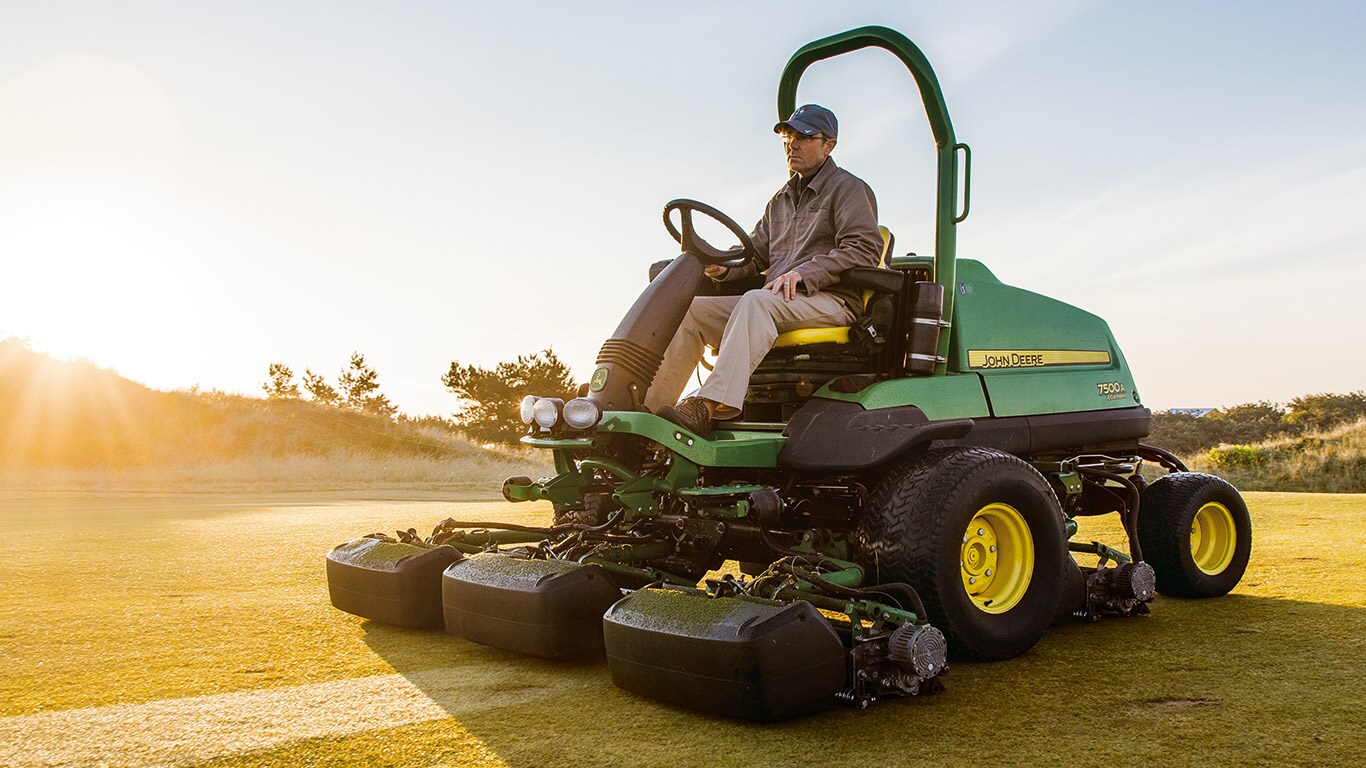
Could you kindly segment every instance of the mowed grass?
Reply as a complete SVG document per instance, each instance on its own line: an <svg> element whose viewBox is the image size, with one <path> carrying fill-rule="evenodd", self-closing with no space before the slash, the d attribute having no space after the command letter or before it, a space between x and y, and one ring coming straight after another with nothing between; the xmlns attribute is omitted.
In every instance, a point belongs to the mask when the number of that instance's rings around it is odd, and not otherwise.
<svg viewBox="0 0 1366 768"><path fill-rule="evenodd" d="M412 526L424 531L444 518L543 522L547 506L486 501L446 502L406 491L387 499L304 494L271 496L56 493L0 494L5 559L0 596L0 764L72 764L655 766L894 764L1088 765L1106 762L1160 766L1361 765L1366 714L1366 495L1248 493L1256 533L1251 568L1234 595L1210 601L1158 598L1150 617L1059 626L1023 658L992 664L954 663L940 695L879 703L863 713L843 708L775 726L736 722L658 704L613 687L604 662L560 664L526 658L446 636L373 624L336 611L328 603L323 563L328 548L355 535ZM1109 521L1084 520L1082 535L1122 545L1122 533ZM202 732L190 736L158 730L184 711L202 720Z"/></svg>

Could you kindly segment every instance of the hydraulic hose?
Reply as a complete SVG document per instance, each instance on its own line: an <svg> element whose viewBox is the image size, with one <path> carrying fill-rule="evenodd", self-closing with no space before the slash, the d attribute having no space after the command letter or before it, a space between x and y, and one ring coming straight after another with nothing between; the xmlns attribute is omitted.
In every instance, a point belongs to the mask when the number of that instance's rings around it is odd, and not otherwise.
<svg viewBox="0 0 1366 768"><path fill-rule="evenodd" d="M602 524L595 526L591 526L580 528L585 532L598 532L607 530L615 526L621 520L625 513L625 509L618 509ZM576 527L581 524L570 524Z"/></svg>
<svg viewBox="0 0 1366 768"><path fill-rule="evenodd" d="M917 617L918 624L928 624L928 618L924 604L917 592L908 584L897 582L892 582L873 586L861 591L876 594L882 594L892 597L890 593L899 592L910 604Z"/></svg>
<svg viewBox="0 0 1366 768"><path fill-rule="evenodd" d="M761 537L766 545L776 551L790 556L804 559L818 566L825 566L837 570L844 570L844 564L833 561L818 553L801 551L784 546L777 542L767 528L761 526L759 530Z"/></svg>
<svg viewBox="0 0 1366 768"><path fill-rule="evenodd" d="M602 524L595 526L589 526L577 523L569 523L548 527L526 526L502 522L459 521L449 518L437 525L432 534L433 538L441 533L461 529L503 530L530 533L541 533L549 535L574 531L597 532L607 530L616 525L624 514L624 510L619 509Z"/></svg>
<svg viewBox="0 0 1366 768"><path fill-rule="evenodd" d="M819 590L826 594L846 598L865 598L871 595L875 595L887 598L900 608L905 609L909 605L914 613L918 624L928 624L928 619L923 602L917 592L908 584L895 582L862 588L849 588L827 581L818 573L799 568L793 563L781 562L777 564L778 569L809 582ZM905 601L900 600L892 593L898 593Z"/></svg>
<svg viewBox="0 0 1366 768"><path fill-rule="evenodd" d="M1138 520L1141 495L1136 485L1127 477L1095 468L1079 467L1078 471L1085 475L1100 478L1118 483L1126 489L1129 500L1125 506L1127 513L1121 515L1129 542L1130 548L1130 554L1134 562L1139 562L1143 560L1138 535Z"/></svg>
<svg viewBox="0 0 1366 768"><path fill-rule="evenodd" d="M1170 471L1188 472L1189 470L1182 460L1175 455L1161 448L1145 444L1139 444L1139 457L1152 460Z"/></svg>

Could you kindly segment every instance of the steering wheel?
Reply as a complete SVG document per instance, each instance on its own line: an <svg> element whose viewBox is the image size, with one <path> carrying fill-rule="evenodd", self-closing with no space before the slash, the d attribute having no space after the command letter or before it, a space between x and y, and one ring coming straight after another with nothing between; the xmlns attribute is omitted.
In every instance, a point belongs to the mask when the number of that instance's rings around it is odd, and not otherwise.
<svg viewBox="0 0 1366 768"><path fill-rule="evenodd" d="M728 216L712 206L691 199L675 199L666 204L663 211L663 221L668 232L682 247L682 251L694 253L706 266L717 265L732 269L744 266L757 258L757 252L747 232ZM726 227L741 242L739 247L722 251L712 246L699 236L693 227L692 211L703 213ZM670 215L675 209L680 211L681 232L674 226Z"/></svg>

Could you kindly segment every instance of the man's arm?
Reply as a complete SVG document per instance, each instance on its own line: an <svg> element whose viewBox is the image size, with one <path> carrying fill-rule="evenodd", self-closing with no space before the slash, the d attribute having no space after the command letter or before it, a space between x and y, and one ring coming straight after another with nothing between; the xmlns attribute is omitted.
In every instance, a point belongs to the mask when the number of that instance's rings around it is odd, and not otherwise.
<svg viewBox="0 0 1366 768"><path fill-rule="evenodd" d="M880 259L882 240L878 229L876 200L870 186L851 175L832 196L832 213L835 230L835 247L827 253L818 255L806 262L796 266L793 271L798 273L803 292L809 296L828 286L838 283L840 274L847 269L860 266L876 266Z"/></svg>
<svg viewBox="0 0 1366 768"><path fill-rule="evenodd" d="M722 282L744 279L758 274L767 268L769 264L769 255L770 236L768 224L772 205L771 200L763 216L750 234L750 238L753 243L757 258L740 268L716 270L715 274L712 267L707 267L707 273L715 280Z"/></svg>

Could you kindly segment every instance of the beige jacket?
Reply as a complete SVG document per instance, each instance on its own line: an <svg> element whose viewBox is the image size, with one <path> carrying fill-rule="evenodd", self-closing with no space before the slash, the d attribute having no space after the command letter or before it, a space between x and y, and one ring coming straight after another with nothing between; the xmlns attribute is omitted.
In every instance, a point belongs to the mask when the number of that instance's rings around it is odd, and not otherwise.
<svg viewBox="0 0 1366 768"><path fill-rule="evenodd" d="M832 158L828 158L805 185L795 173L769 202L763 216L751 234L759 258L743 268L730 270L722 279L726 281L746 278L766 270L770 278L795 270L802 276L801 289L808 296L823 290L837 297L857 313L861 308L861 291L839 285L839 275L846 269L859 266L872 267L879 263L882 241L878 230L876 200L871 188L859 178L837 166Z"/></svg>

